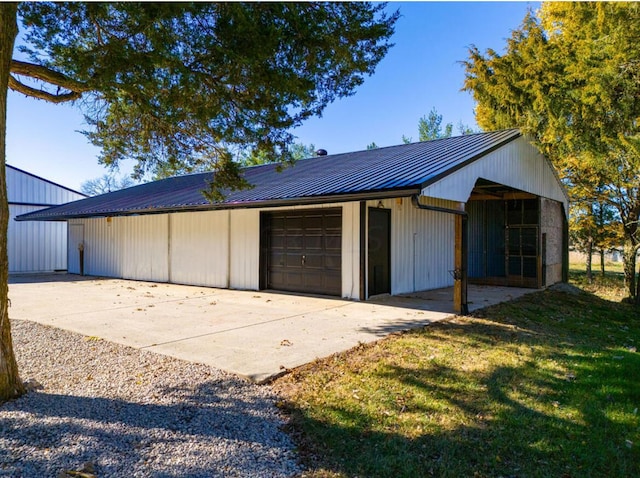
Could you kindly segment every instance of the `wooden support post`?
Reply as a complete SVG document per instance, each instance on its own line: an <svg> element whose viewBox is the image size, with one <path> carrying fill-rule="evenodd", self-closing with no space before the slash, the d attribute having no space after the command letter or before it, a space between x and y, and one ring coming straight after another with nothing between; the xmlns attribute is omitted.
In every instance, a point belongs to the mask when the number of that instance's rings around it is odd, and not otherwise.
<svg viewBox="0 0 640 478"><path fill-rule="evenodd" d="M462 215L455 215L455 235L454 258L454 294L453 299L454 311L458 314L468 314L467 292L467 217Z"/></svg>
<svg viewBox="0 0 640 478"><path fill-rule="evenodd" d="M467 294L468 288L468 215L462 216L461 231L461 275L461 314L466 315L469 313L468 306L468 298Z"/></svg>
<svg viewBox="0 0 640 478"><path fill-rule="evenodd" d="M454 311L458 314L462 314L462 282L460 272L462 268L462 215L455 215L455 226L454 273L454 290L453 299Z"/></svg>
<svg viewBox="0 0 640 478"><path fill-rule="evenodd" d="M467 213L463 210L445 208L436 206L424 205L420 203L418 194L411 197L413 205L418 209L434 211L455 215L455 234L454 257L454 311L459 314L463 315L468 314L467 289L467 281L468 247L467 242L468 218Z"/></svg>

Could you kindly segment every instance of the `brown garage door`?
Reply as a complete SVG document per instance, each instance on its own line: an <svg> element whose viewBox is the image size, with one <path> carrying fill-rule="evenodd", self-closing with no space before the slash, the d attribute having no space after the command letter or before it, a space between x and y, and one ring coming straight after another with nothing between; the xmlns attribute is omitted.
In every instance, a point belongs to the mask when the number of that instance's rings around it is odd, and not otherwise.
<svg viewBox="0 0 640 478"><path fill-rule="evenodd" d="M273 213L264 213L263 218L263 286L269 289L341 296L341 245L342 213L340 208L293 211Z"/></svg>

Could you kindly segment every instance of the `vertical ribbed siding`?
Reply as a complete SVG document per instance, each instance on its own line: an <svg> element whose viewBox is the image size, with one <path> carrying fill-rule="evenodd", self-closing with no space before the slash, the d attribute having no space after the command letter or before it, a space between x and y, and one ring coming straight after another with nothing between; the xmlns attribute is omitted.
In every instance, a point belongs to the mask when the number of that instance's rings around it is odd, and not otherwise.
<svg viewBox="0 0 640 478"><path fill-rule="evenodd" d="M83 246L85 242L84 233L84 225L81 220L71 220L68 224L68 240L67 269L69 273L76 274L81 274L80 259L80 255L78 247L82 242Z"/></svg>
<svg viewBox="0 0 640 478"><path fill-rule="evenodd" d="M359 281L360 281L360 202L349 202L342 205L342 298L355 299L360 299Z"/></svg>
<svg viewBox="0 0 640 478"><path fill-rule="evenodd" d="M7 166L7 191L9 203L8 253L10 273L27 272L43 272L67 269L67 224L62 222L18 222L13 220L16 216L43 209L43 205L56 205L80 199L84 196Z"/></svg>
<svg viewBox="0 0 640 478"><path fill-rule="evenodd" d="M67 254L66 245L67 225L63 222L17 222L12 219L18 215L25 214L40 209L40 207L17 205L9 205L8 243L9 273L22 272L41 272L59 270L65 270L67 266Z"/></svg>
<svg viewBox="0 0 640 478"><path fill-rule="evenodd" d="M168 215L139 216L72 220L69 224L84 224L85 254L85 270L87 274L129 278L133 279L177 282L187 284L255 290L259 288L260 239L260 209L180 213L171 214L170 228ZM391 257L392 295L449 286L453 284L452 276L454 248L454 218L452 214L416 209L409 198L385 199L381 205L391 210ZM359 299L360 263L360 241L360 207L358 202L328 204L319 207L342 207L343 214L342 255L343 298ZM421 198L430 205L453 209L460 206L456 202ZM380 201L368 201L367 207L377 207ZM76 244L71 244L70 249L76 250ZM284 210L274 208L264 210Z"/></svg>
<svg viewBox="0 0 640 478"><path fill-rule="evenodd" d="M561 202L568 208L567 199L559 182L547 160L524 138L519 138L435 183L423 189L422 195L462 202L467 202L471 192L478 178L482 178L497 183Z"/></svg>
<svg viewBox="0 0 640 478"><path fill-rule="evenodd" d="M385 208L391 209L391 291L393 295L450 286L454 283L450 271L454 269L454 244L455 236L454 215L440 212L421 210L413 206L410 198L399 198L380 201L368 201L367 207L377 207L381 201ZM447 208L455 208L457 204L447 201L431 199L429 205Z"/></svg>
<svg viewBox="0 0 640 478"><path fill-rule="evenodd" d="M229 245L228 222L230 211L210 211L208 212L178 213L170 215L171 224L170 257L171 282L185 284L224 288L228 286L228 263Z"/></svg>
<svg viewBox="0 0 640 478"><path fill-rule="evenodd" d="M84 198L84 196L60 186L46 181L10 167L6 167L7 181L7 187L8 201L11 203L20 203L39 204L54 205L61 204Z"/></svg>
<svg viewBox="0 0 640 478"><path fill-rule="evenodd" d="M110 222L107 218L90 218L88 219L73 220L72 224L79 223L84 224L84 262L85 274L97 276L116 277L122 277L121 264L122 260L121 253L121 240L118 230L121 229L118 225L118 218L112 218ZM77 244L69 243L69 254L77 254Z"/></svg>
<svg viewBox="0 0 640 478"><path fill-rule="evenodd" d="M485 229L486 225L485 210L485 201L471 201L467 203L466 210L468 214L468 278L478 278L486 276L486 240Z"/></svg>
<svg viewBox="0 0 640 478"><path fill-rule="evenodd" d="M244 210L231 210L230 221L230 287L236 289L255 290L259 288L260 237L260 211L256 209L248 209Z"/></svg>
<svg viewBox="0 0 640 478"><path fill-rule="evenodd" d="M85 274L90 275L164 282L168 281L168 215L163 215L83 219L69 221L72 225L83 224ZM70 241L68 246L69 254L77 254L77 244Z"/></svg>
<svg viewBox="0 0 640 478"><path fill-rule="evenodd" d="M121 242L121 268L122 278L163 282L168 282L168 236L169 232L168 225L168 214L155 215L121 217L113 224L118 228L117 233Z"/></svg>

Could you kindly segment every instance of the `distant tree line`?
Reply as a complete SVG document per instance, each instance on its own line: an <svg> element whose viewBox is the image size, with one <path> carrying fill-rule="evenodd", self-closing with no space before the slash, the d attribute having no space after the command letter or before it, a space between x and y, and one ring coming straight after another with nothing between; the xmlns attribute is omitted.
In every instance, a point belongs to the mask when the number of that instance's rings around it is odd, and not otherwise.
<svg viewBox="0 0 640 478"><path fill-rule="evenodd" d="M418 141L428 141L451 137L453 133L454 127L452 123L447 123L443 125L443 117L437 110L434 106L428 114L418 119ZM472 134L478 131L460 121L459 120L457 127L458 134L463 135ZM402 134L401 141L405 144L409 144L413 142L413 138ZM369 150L380 148L374 141L365 146Z"/></svg>

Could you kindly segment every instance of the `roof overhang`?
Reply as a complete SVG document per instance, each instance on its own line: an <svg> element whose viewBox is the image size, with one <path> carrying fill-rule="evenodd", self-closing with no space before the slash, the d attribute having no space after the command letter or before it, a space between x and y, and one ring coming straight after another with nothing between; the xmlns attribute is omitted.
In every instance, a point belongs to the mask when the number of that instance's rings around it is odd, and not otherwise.
<svg viewBox="0 0 640 478"><path fill-rule="evenodd" d="M72 219L77 219L97 217L111 217L145 215L185 212L196 212L218 210L247 209L278 207L288 207L304 205L314 205L343 202L364 201L400 197L409 197L420 193L421 187L414 187L376 191L368 191L360 193L340 194L321 196L267 200L248 202L234 202L214 203L198 205L178 206L159 208L132 209L124 211L98 211L87 214L57 215L49 218L45 216L37 217L37 213L41 213L44 211L38 211L17 216L15 221L66 221Z"/></svg>

